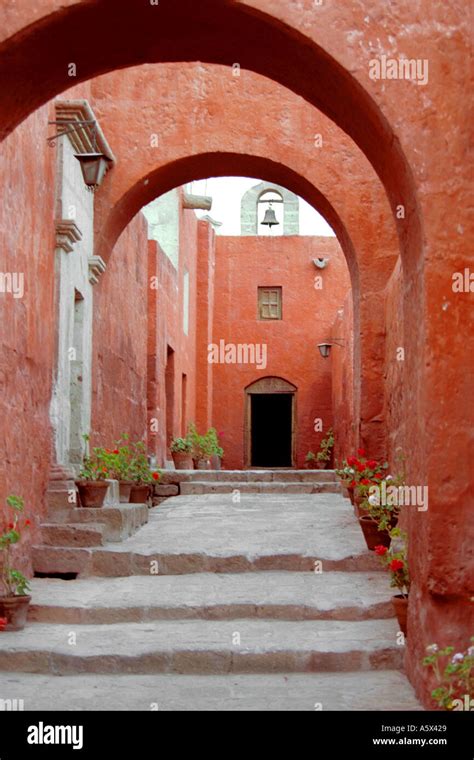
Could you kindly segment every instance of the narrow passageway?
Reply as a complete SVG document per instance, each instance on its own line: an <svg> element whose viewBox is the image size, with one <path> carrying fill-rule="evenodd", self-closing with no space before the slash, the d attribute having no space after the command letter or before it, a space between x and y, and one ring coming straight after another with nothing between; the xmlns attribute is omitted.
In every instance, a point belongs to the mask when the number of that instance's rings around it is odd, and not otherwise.
<svg viewBox="0 0 474 760"><path fill-rule="evenodd" d="M31 623L24 631L0 636L0 670L16 670L14 677L2 672L10 694L21 693L35 709L149 709L149 704L158 701L160 710L187 709L328 710L421 709L403 671L404 647L400 642L387 579L373 554L368 552L349 501L343 498L330 472L288 471L284 482L280 470L211 473L215 480L203 486L195 472L184 491L217 490L221 493L191 493L171 498L150 511L149 522L125 540L92 547L40 545L35 552L36 567L49 572L80 569L77 580L34 579Z"/></svg>

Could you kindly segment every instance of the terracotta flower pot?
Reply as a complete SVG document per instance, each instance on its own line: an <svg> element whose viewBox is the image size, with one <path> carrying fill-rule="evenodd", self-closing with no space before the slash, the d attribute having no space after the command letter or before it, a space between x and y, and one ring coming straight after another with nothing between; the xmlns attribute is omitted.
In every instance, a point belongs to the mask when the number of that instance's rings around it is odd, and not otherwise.
<svg viewBox="0 0 474 760"><path fill-rule="evenodd" d="M326 468L327 464L327 462L326 461L322 461L316 460L316 468L321 470Z"/></svg>
<svg viewBox="0 0 474 760"><path fill-rule="evenodd" d="M392 596L392 601L398 621L400 629L405 636L407 636L407 623L408 601L408 597L403 596L402 594Z"/></svg>
<svg viewBox="0 0 474 760"><path fill-rule="evenodd" d="M176 471L177 470L189 470L194 469L194 465L192 457L190 453L182 452L173 452L172 456Z"/></svg>
<svg viewBox="0 0 474 760"><path fill-rule="evenodd" d="M6 618L7 624L4 630L9 631L19 631L24 629L26 623L29 605L31 600L31 596L24 595L20 596L0 597L0 618Z"/></svg>
<svg viewBox="0 0 474 760"><path fill-rule="evenodd" d="M120 480L119 483L119 497L120 503L129 503L130 501L131 492L133 485L133 481L124 481Z"/></svg>
<svg viewBox="0 0 474 760"><path fill-rule="evenodd" d="M150 490L150 486L146 484L141 485L133 485L131 489L130 499L130 503L138 503L143 504L147 502Z"/></svg>
<svg viewBox="0 0 474 760"><path fill-rule="evenodd" d="M390 547L391 539L387 531L379 531L377 523L374 519L369 516L363 516L358 518L368 549L372 551L374 550L376 546L381 545L388 547Z"/></svg>
<svg viewBox="0 0 474 760"><path fill-rule="evenodd" d="M196 460L196 468L199 470L208 470L210 464L209 459L203 458L201 458Z"/></svg>
<svg viewBox="0 0 474 760"><path fill-rule="evenodd" d="M365 508L359 505L355 505L355 509L357 517L361 517L366 516L370 517L370 511Z"/></svg>
<svg viewBox="0 0 474 760"><path fill-rule="evenodd" d="M101 508L103 505L107 491L108 485L106 481L77 481L76 483L79 493L80 505L85 508Z"/></svg>
<svg viewBox="0 0 474 760"><path fill-rule="evenodd" d="M221 459L218 454L213 454L210 459L211 463L211 469L214 470L220 470L221 468Z"/></svg>
<svg viewBox="0 0 474 760"><path fill-rule="evenodd" d="M354 505L354 488L352 487L348 487L349 497L352 505Z"/></svg>

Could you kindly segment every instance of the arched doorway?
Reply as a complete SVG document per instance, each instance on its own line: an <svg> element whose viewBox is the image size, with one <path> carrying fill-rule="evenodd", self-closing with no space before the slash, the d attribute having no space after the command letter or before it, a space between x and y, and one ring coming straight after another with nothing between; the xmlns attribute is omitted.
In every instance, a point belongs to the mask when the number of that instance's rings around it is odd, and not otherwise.
<svg viewBox="0 0 474 760"><path fill-rule="evenodd" d="M294 466L295 460L296 406L296 397L297 389L295 385L279 377L267 377L256 381L246 388L244 432L245 467L265 467L269 468Z"/></svg>

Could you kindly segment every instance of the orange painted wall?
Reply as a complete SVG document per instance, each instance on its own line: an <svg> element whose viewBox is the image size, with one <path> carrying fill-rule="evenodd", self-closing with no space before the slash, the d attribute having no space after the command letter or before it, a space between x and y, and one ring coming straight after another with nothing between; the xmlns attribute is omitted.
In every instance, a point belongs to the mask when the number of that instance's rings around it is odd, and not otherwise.
<svg viewBox="0 0 474 760"><path fill-rule="evenodd" d="M225 450L225 468L238 468L244 465L244 389L252 382L266 376L282 377L297 386L297 409L296 452L297 466L302 467L308 450L317 451L322 435L314 432L314 419L321 418L325 429L333 424L330 362L321 358L316 345L329 337L336 312L340 307L349 288L349 277L344 257L335 238L296 237L218 237L216 247L216 274L213 337L213 343L218 344L222 338L226 343L243 344L256 343L267 344L267 367L261 370L252 365L213 364L213 424L222 434L222 444ZM283 287L283 319L279 321L261 321L257 319L257 285ZM331 261L325 270L317 270L311 260L320 256L328 256ZM316 275L322 275L323 289L314 289Z"/></svg>

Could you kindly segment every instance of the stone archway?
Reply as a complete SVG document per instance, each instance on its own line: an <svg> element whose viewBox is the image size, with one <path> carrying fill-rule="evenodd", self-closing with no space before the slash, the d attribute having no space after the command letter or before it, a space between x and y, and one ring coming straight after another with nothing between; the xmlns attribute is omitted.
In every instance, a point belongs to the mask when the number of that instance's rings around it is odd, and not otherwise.
<svg viewBox="0 0 474 760"><path fill-rule="evenodd" d="M253 382L245 388L244 426L244 467L262 466L273 467L277 466L290 467L295 466L296 436L296 419L297 387L285 379L278 377L265 377ZM282 450L283 454L282 460L287 459L285 463L273 464L269 461L261 465L257 463L265 460L264 452L259 451L257 457L256 447L260 445L260 439L265 440L267 431L263 430L257 432L254 428L256 424L256 401L277 402L281 399L284 403L277 408L278 404L273 405L276 414L280 413L283 418L278 421L281 433L280 442L282 437L289 437L289 440L283 442ZM264 425L270 408L262 409L259 415L259 424Z"/></svg>

